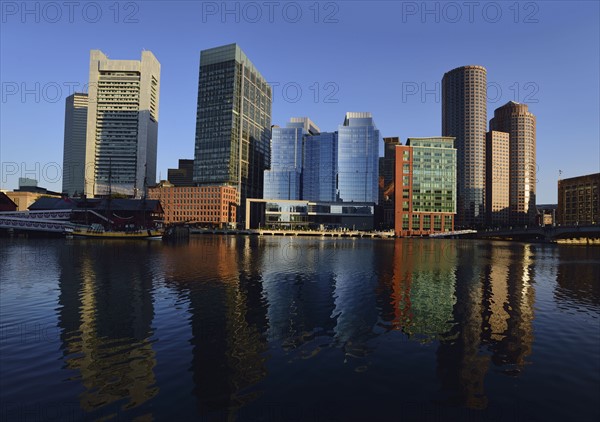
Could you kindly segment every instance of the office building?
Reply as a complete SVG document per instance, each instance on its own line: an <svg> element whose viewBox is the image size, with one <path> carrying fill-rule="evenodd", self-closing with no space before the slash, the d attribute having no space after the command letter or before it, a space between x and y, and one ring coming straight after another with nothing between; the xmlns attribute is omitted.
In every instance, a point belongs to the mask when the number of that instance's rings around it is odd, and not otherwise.
<svg viewBox="0 0 600 422"><path fill-rule="evenodd" d="M510 189L509 197L510 207L509 212L511 225L521 226L534 224L536 216L535 198L536 192L536 118L528 109L527 105L511 101L496 109L493 117L490 121L490 131L500 131L508 133L510 137L509 151L510 157L509 169Z"/></svg>
<svg viewBox="0 0 600 422"><path fill-rule="evenodd" d="M321 133L305 137L304 150L304 166L302 179L303 191L302 198L310 201L335 202L339 200L337 184L338 162L338 132L321 132Z"/></svg>
<svg viewBox="0 0 600 422"><path fill-rule="evenodd" d="M194 165L194 182L199 185L221 185L236 187L240 195L240 205L243 209L246 198L263 198L264 171L270 167L270 156L272 88L237 44L231 44L202 51L200 58Z"/></svg>
<svg viewBox="0 0 600 422"><path fill-rule="evenodd" d="M486 201L487 225L491 227L501 227L508 226L510 222L509 217L509 188L510 184L509 173L509 134L505 132L493 131L489 131L486 137Z"/></svg>
<svg viewBox="0 0 600 422"><path fill-rule="evenodd" d="M178 169L168 169L167 180L175 186L180 187L184 187L193 186L193 167L194 159L180 159L178 165Z"/></svg>
<svg viewBox="0 0 600 422"><path fill-rule="evenodd" d="M581 176L564 179L558 181L558 196L557 221L559 225L566 226L600 224L600 173Z"/></svg>
<svg viewBox="0 0 600 422"><path fill-rule="evenodd" d="M154 184L156 180L157 140L158 128L160 80L160 63L150 51L142 51L141 60L111 60L99 50L92 50L90 54L90 67L85 162L85 192L88 197L97 196L105 196L111 193L118 193L137 198L144 196L146 186Z"/></svg>
<svg viewBox="0 0 600 422"><path fill-rule="evenodd" d="M77 194L83 194L85 186L85 163L88 96L86 93L74 93L66 98L65 107L64 142L63 158L62 191L70 196Z"/></svg>
<svg viewBox="0 0 600 422"><path fill-rule="evenodd" d="M374 229L374 220L375 204L358 202L348 203L299 200L247 199L245 225L246 229L268 228L273 229L318 230L328 230L341 229L366 231Z"/></svg>
<svg viewBox="0 0 600 422"><path fill-rule="evenodd" d="M285 128L276 126L272 127L271 154L271 169L264 172L264 188L263 197L271 199L302 199L302 175L304 164L304 141L306 136L319 133L319 129L309 118L292 118Z"/></svg>
<svg viewBox="0 0 600 422"><path fill-rule="evenodd" d="M157 185L148 189L148 198L160 201L164 214L164 220L165 224L178 223L187 223L195 225L218 227L235 227L238 196L237 191L234 187L226 186L197 186L187 187L175 186L168 182L163 181Z"/></svg>
<svg viewBox="0 0 600 422"><path fill-rule="evenodd" d="M338 186L340 199L344 202L372 202L377 203L379 194L378 190L379 168L378 162L379 154L379 146L383 141L370 113L360 112L347 112L343 124L338 127Z"/></svg>
<svg viewBox="0 0 600 422"><path fill-rule="evenodd" d="M486 170L485 155L485 149L487 126L487 72L484 67L471 65L457 68L445 73L442 80L442 136L447 137L454 137L457 154L457 226L463 228L470 228L482 226L485 221L485 174Z"/></svg>
<svg viewBox="0 0 600 422"><path fill-rule="evenodd" d="M379 205L383 208L382 224L382 228L389 229L394 229L395 194L395 164L396 146L402 145L398 137L384 137L384 156L379 158Z"/></svg>
<svg viewBox="0 0 600 422"><path fill-rule="evenodd" d="M395 230L396 236L417 236L454 230L454 217L456 213L456 191L457 153L454 147L455 138L451 137L433 137L431 138L408 138L406 145L396 146L396 158L395 181L396 190L395 201Z"/></svg>

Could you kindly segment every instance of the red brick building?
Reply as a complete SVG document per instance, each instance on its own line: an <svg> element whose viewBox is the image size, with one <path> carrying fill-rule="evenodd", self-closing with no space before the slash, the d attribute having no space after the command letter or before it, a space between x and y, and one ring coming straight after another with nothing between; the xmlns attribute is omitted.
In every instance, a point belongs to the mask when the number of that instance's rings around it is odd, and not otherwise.
<svg viewBox="0 0 600 422"><path fill-rule="evenodd" d="M167 182L162 182L158 185L148 189L148 198L160 201L164 211L164 220L165 224L180 223L185 223L217 227L223 227L235 224L238 199L237 189L229 186L205 186L177 187Z"/></svg>

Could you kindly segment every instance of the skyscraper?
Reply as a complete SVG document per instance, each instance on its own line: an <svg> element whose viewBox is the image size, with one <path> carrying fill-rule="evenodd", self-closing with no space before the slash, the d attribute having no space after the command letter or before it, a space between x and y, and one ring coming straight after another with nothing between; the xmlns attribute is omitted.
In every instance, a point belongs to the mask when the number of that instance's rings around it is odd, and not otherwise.
<svg viewBox="0 0 600 422"><path fill-rule="evenodd" d="M378 169L379 145L383 142L380 134L374 123L371 113L361 112L347 112L344 121L338 128L338 183L340 199L345 202L371 202L378 203Z"/></svg>
<svg viewBox="0 0 600 422"><path fill-rule="evenodd" d="M88 104L88 95L84 93L74 93L66 98L64 137L63 166L62 187L62 192L71 196L76 193L83 194L85 182L85 167L86 135Z"/></svg>
<svg viewBox="0 0 600 422"><path fill-rule="evenodd" d="M263 190L264 170L270 168L270 154L272 90L270 86L237 44L230 44L202 51L200 61L194 164L194 183L201 185L227 185L237 187L240 194L240 204L243 209L247 198L263 198ZM242 210L236 214L241 218L246 213Z"/></svg>
<svg viewBox="0 0 600 422"><path fill-rule="evenodd" d="M156 180L157 141L158 125L160 78L160 64L150 51L142 51L141 60L111 60L99 50L92 50L90 54L90 68L85 163L85 192L87 196L107 195L110 191L136 197L143 196L147 184L154 184Z"/></svg>
<svg viewBox="0 0 600 422"><path fill-rule="evenodd" d="M304 166L302 179L303 183L303 199L314 201L334 202L338 201L337 177L338 169L338 132L322 132L315 135L306 136L304 146Z"/></svg>
<svg viewBox="0 0 600 422"><path fill-rule="evenodd" d="M457 227L476 227L485 223L485 173L486 169L485 150L487 119L487 70L481 66L470 65L457 68L445 73L442 80L442 135L455 137L455 147L457 151Z"/></svg>
<svg viewBox="0 0 600 422"><path fill-rule="evenodd" d="M536 210L535 206L536 184L536 118L528 109L527 105L511 101L496 109L493 117L490 121L490 131L500 131L509 133L509 154L510 158L509 167L510 190L509 194L510 212L510 220L513 225L529 225L535 223Z"/></svg>
<svg viewBox="0 0 600 422"><path fill-rule="evenodd" d="M302 199L302 174L304 163L304 138L319 132L319 128L308 118L292 118L285 128L277 127L272 127L271 152L271 169L264 172L264 198L273 199Z"/></svg>
<svg viewBox="0 0 600 422"><path fill-rule="evenodd" d="M493 131L489 131L486 137L486 201L487 223L489 226L498 227L506 226L510 224L509 213L509 187L510 183L509 176L509 134L505 132Z"/></svg>

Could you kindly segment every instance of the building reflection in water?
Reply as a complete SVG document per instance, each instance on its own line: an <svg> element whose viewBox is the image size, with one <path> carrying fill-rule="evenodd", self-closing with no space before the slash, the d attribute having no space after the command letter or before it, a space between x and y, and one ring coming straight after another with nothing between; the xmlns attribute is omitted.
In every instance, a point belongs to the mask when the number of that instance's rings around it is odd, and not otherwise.
<svg viewBox="0 0 600 422"><path fill-rule="evenodd" d="M531 245L523 244L500 245L481 242L462 242L457 244L456 287L456 303L453 310L454 326L440 343L437 354L438 358L437 372L441 381L443 400L446 404L461 405L477 409L487 408L488 402L484 387L484 380L491 363L498 366L508 375L517 375L523 368L526 357L530 354L533 341L532 327L534 294L533 285L533 254Z"/></svg>
<svg viewBox="0 0 600 422"><path fill-rule="evenodd" d="M559 254L556 290L554 294L557 303L559 307L569 307L567 303L575 303L581 306L588 307L597 307L600 303L600 271L600 249L596 247L577 246L569 245L558 247ZM567 304L561 303L566 300Z"/></svg>
<svg viewBox="0 0 600 422"><path fill-rule="evenodd" d="M264 296L268 309L267 314L268 322L267 339L276 345L280 345L286 350L295 349L319 336L331 336L334 326L334 321L331 317L334 306L333 302L335 278L331 265L337 250L337 244L325 241L306 242L305 239L291 238L279 242L278 239L264 238L264 245L268 259L262 270Z"/></svg>
<svg viewBox="0 0 600 422"><path fill-rule="evenodd" d="M133 409L154 397L158 391L153 371L157 359L149 339L152 334L151 324L153 317L152 279L144 258L149 255L147 247L116 242L108 245L106 241L90 242L76 240L60 248L59 307L59 323L65 367L76 372L75 380L80 380L84 389L79 398L82 410L92 414L98 409L103 415L116 414L124 410Z"/></svg>
<svg viewBox="0 0 600 422"><path fill-rule="evenodd" d="M377 337L390 333L392 340L402 337L436 349L436 373L441 388L436 400L442 404L480 409L489 406L485 388L485 376L493 366L508 376L516 376L524 369L533 344L534 265L537 247L516 243L415 239L380 240L221 236L198 236L183 244L125 244L105 245L83 242L74 247L64 247L61 259L59 323L66 367L76 372L84 388L80 398L82 408L91 413L100 408L103 414L134 408L158 395L153 368L157 362L150 339L152 335L154 278L158 276L188 309L192 351L190 366L193 382L193 393L199 416L211 419L234 419L241 409L261 397L269 359L284 352L287 366L296 364L294 358L327 357L342 363L337 354L322 355L319 349L327 345L342 348L344 362L353 361L358 373L379 345ZM598 303L598 289L572 277L573 268L564 265L559 267L557 293ZM578 298L570 290L591 290L591 298ZM387 365L373 358L374 365Z"/></svg>
<svg viewBox="0 0 600 422"><path fill-rule="evenodd" d="M178 290L182 296L188 296L192 337L189 342L193 345L191 368L198 411L202 417L232 418L240 408L256 398L256 393L245 393L243 390L257 383L266 376L265 361L266 340L263 334L266 326L266 305L263 299L261 271L265 257L264 250L258 243L260 239L245 237L206 236L191 239L189 244L167 246L163 252L165 259L165 279L168 285Z"/></svg>

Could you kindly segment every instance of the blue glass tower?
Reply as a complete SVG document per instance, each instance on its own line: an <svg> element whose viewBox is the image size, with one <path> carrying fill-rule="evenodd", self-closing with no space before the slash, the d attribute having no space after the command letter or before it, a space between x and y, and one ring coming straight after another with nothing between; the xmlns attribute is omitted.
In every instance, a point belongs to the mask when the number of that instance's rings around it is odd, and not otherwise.
<svg viewBox="0 0 600 422"><path fill-rule="evenodd" d="M378 184L379 170L378 166L379 146L383 141L370 113L360 112L348 112L342 125L338 128L338 185L340 199L345 202L371 202L378 203Z"/></svg>
<svg viewBox="0 0 600 422"><path fill-rule="evenodd" d="M322 133L317 135L305 137L304 148L304 167L302 179L303 183L303 199L311 201L315 201L334 202L338 200L337 188L338 154L338 132Z"/></svg>
<svg viewBox="0 0 600 422"><path fill-rule="evenodd" d="M272 127L271 154L271 170L264 171L264 198L273 199L302 199L302 175L304 160L303 144L305 136L318 133L319 129L309 118L292 118L285 128L277 127Z"/></svg>

